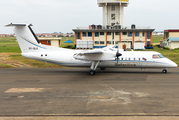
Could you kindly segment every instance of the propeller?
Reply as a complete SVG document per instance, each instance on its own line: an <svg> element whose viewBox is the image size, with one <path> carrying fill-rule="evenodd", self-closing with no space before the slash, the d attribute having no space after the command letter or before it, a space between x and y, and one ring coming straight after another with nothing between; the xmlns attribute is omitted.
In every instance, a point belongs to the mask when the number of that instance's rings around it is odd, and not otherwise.
<svg viewBox="0 0 179 120"><path fill-rule="evenodd" d="M122 56L121 52L120 54L119 52L119 48L116 53L117 60L117 64L118 66L118 61L120 56Z"/></svg>

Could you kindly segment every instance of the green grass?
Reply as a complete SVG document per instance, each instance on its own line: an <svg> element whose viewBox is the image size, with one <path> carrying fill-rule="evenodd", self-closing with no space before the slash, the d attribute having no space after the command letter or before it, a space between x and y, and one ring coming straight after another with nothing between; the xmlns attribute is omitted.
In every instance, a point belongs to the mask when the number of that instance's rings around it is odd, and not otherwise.
<svg viewBox="0 0 179 120"><path fill-rule="evenodd" d="M9 58L11 60L21 62L25 64L29 65L33 67L46 68L60 68L61 66L54 64L41 61L30 59L26 58L22 56L20 55L22 54L17 54L19 55L10 55Z"/></svg>
<svg viewBox="0 0 179 120"><path fill-rule="evenodd" d="M61 68L62 66L50 63L49 63L42 61L35 60L26 58L24 57L20 54L16 55L10 55L9 58L11 60L16 61L29 65L33 67L44 68Z"/></svg>
<svg viewBox="0 0 179 120"><path fill-rule="evenodd" d="M0 53L20 53L21 51L18 44L14 43L16 44L8 44L10 43L4 44L0 43Z"/></svg>
<svg viewBox="0 0 179 120"><path fill-rule="evenodd" d="M0 44L8 44L6 43L12 44L17 43L17 41L15 37L0 37Z"/></svg>
<svg viewBox="0 0 179 120"><path fill-rule="evenodd" d="M0 53L20 53L21 52L18 44L15 37L0 37Z"/></svg>
<svg viewBox="0 0 179 120"><path fill-rule="evenodd" d="M0 68L13 68L13 66L7 64L1 63L0 64Z"/></svg>
<svg viewBox="0 0 179 120"><path fill-rule="evenodd" d="M152 42L155 43L159 43L159 42L161 39L162 41L164 36L160 36L154 35L156 36L152 36Z"/></svg>
<svg viewBox="0 0 179 120"><path fill-rule="evenodd" d="M60 43L60 47L64 47L73 46L74 48L75 44L75 37L62 37L62 39ZM70 40L74 42L72 43L63 43L67 40Z"/></svg>

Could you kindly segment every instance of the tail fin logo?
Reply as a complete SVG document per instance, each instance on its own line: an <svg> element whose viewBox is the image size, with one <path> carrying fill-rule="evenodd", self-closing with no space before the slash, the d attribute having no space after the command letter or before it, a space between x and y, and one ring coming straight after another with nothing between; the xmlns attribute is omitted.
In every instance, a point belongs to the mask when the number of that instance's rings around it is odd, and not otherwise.
<svg viewBox="0 0 179 120"><path fill-rule="evenodd" d="M28 42L29 43L40 48L45 49L46 49L46 48L35 43L29 40L28 39L21 36L21 38Z"/></svg>

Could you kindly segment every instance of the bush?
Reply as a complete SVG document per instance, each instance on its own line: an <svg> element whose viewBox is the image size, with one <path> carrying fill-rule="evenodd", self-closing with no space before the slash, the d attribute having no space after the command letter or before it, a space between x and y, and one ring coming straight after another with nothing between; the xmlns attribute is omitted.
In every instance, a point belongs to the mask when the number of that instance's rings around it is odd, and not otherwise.
<svg viewBox="0 0 179 120"><path fill-rule="evenodd" d="M75 45L71 45L65 46L66 45L61 45L62 48L74 49L75 47Z"/></svg>
<svg viewBox="0 0 179 120"><path fill-rule="evenodd" d="M165 48L163 49L170 50L170 48L168 47L163 47Z"/></svg>

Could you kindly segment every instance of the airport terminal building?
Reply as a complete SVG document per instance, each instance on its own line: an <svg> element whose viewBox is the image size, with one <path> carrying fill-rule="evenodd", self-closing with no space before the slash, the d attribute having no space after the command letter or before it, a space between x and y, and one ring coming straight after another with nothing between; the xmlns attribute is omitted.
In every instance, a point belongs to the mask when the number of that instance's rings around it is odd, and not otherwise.
<svg viewBox="0 0 179 120"><path fill-rule="evenodd" d="M124 7L127 7L129 3L129 0L98 0L98 5L99 7L103 7L103 25L89 25L88 27L84 28L77 27L77 29L72 29L75 33L75 39L76 43L80 40L93 40L94 46L94 48L100 48L105 47L109 45L117 45L119 49L120 48L123 49L127 49L135 48L135 44L137 47L139 44L146 48L152 46L152 33L155 29L150 29L150 27L138 27L134 24L129 27L124 27L123 24L123 19Z"/></svg>

